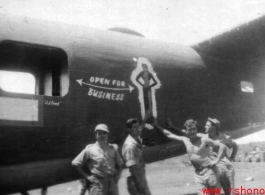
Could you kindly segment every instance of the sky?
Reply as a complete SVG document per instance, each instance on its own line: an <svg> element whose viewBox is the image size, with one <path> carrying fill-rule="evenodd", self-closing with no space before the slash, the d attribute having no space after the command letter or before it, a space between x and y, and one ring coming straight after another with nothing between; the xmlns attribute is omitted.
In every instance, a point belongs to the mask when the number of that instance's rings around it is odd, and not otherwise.
<svg viewBox="0 0 265 195"><path fill-rule="evenodd" d="M237 144L247 144L253 142L261 142L265 141L265 130L264 130L257 132L240 138L239 138L235 140Z"/></svg>
<svg viewBox="0 0 265 195"><path fill-rule="evenodd" d="M4 13L21 15L29 17L40 17L47 20L78 24L81 25L105 30L114 27L122 27L134 30L142 34L149 39L159 40L184 45L191 45L210 38L239 25L264 15L265 11L265 0L231 0L227 1L221 0L141 0L137 1L133 0L45 0L0 0L0 13Z"/></svg>

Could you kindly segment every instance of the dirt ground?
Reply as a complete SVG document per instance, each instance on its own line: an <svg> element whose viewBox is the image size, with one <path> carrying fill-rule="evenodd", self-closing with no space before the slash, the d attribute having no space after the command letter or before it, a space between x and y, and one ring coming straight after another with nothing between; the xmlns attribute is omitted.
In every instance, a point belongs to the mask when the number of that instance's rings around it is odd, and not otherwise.
<svg viewBox="0 0 265 195"><path fill-rule="evenodd" d="M150 188L153 195L173 195L192 194L196 194L196 188L193 177L194 170L192 166L189 165L187 155L181 155L183 156L176 157L153 163L146 165L147 179L149 183ZM241 185L244 189L250 188L265 188L265 162L245 163L247 162L235 162L233 164L236 172L235 181L236 188L240 188ZM68 194L75 195L77 191L78 181L66 183L54 186L48 189L48 195L64 195ZM127 191L126 182L126 178L129 174L128 169L125 169L122 174L122 177L119 183L120 195L129 195ZM41 190L34 190L29 192L32 195L39 195ZM253 177L254 181L243 181L249 177Z"/></svg>
<svg viewBox="0 0 265 195"><path fill-rule="evenodd" d="M194 168L188 164L188 159L186 154L182 156L173 158L151 164L147 166L147 177L149 184L151 190L153 195L169 194L170 195L193 194L197 193L195 183L193 178ZM235 179L235 188L240 188L241 186L246 189L249 188L265 188L265 162L261 163L258 162L254 163L246 163L236 162L233 163L235 170L236 174ZM128 174L124 172L122 180L120 182L121 186L126 186L124 175ZM127 195L126 189L123 187L120 188L121 195ZM249 177L253 177L254 181L243 181Z"/></svg>

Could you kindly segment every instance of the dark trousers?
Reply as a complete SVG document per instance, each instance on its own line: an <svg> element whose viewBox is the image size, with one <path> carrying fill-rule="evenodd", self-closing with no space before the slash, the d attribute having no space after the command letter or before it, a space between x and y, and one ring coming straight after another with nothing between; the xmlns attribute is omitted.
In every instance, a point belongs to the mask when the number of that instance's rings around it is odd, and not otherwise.
<svg viewBox="0 0 265 195"><path fill-rule="evenodd" d="M137 182L134 177L131 176L127 177L127 188L130 195L151 195L150 189L149 189L145 175L145 170L144 170L139 174L141 177L141 181L138 182L141 182L143 184L144 188L143 192L140 192L138 187Z"/></svg>

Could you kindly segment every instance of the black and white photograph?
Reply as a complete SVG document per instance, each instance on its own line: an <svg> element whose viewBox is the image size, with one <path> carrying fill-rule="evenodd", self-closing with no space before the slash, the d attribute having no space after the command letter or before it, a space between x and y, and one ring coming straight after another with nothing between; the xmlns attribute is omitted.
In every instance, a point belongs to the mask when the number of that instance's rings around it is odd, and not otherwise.
<svg viewBox="0 0 265 195"><path fill-rule="evenodd" d="M139 1L131 0L0 0L0 195L256 195L265 194L265 0L143 0Z"/></svg>

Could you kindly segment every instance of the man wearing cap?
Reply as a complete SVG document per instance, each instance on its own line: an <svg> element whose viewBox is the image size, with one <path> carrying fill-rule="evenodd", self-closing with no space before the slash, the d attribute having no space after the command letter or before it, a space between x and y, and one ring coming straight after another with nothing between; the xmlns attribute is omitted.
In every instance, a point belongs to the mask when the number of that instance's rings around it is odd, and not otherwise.
<svg viewBox="0 0 265 195"><path fill-rule="evenodd" d="M186 127L185 134L184 136L180 136L176 135L165 129L159 126L156 118L153 125L163 134L167 137L172 140L177 140L183 142L186 148L189 159L195 170L194 178L198 188L198 194L204 195L203 194L207 193L203 190L208 189L214 189L210 194L220 194L220 180L218 171L216 166L220 161L225 151L225 147L222 143L218 142L206 137L199 137L197 134L197 123L194 119L189 119L185 122L184 126ZM210 152L209 147L214 146L218 147L218 156L214 159L210 159Z"/></svg>
<svg viewBox="0 0 265 195"><path fill-rule="evenodd" d="M223 158L221 159L220 163L218 163L217 167L219 171L220 175L221 184L226 195L231 194L233 194L234 190L234 182L235 172L232 163L235 159L238 149L238 145L231 138L231 137L221 132L220 131L221 128L220 121L217 119L208 118L205 128L209 138L210 138L214 140L218 140L229 148L233 149L231 156L229 158L228 154ZM211 157L214 159L216 156L216 152L219 148L213 147Z"/></svg>
<svg viewBox="0 0 265 195"><path fill-rule="evenodd" d="M217 119L208 118L208 120L206 123L206 127L205 125L206 132L209 136L211 139L215 140L219 140L229 148L232 148L233 150L231 155L229 158L233 163L235 160L236 155L238 150L238 146L235 141L231 138L232 137L221 132L220 131L221 128L220 121Z"/></svg>
<svg viewBox="0 0 265 195"><path fill-rule="evenodd" d="M72 164L83 177L89 182L88 189L90 195L118 195L118 188L117 184L121 174L123 162L117 150L111 145L107 141L109 132L108 127L104 124L100 124L96 126L95 131L96 143L88 145L73 161ZM84 169L85 166L87 166L90 173L87 173Z"/></svg>
<svg viewBox="0 0 265 195"><path fill-rule="evenodd" d="M139 125L139 122L137 118L132 118L127 120L126 125L129 134L124 143L122 150L122 155L131 174L132 175L127 178L127 186L128 190L131 195L151 195L151 193L147 183L145 171L145 164L144 160L143 151L142 141L140 137L141 136L141 132L150 116L150 112L147 112L147 113L141 125Z"/></svg>
<svg viewBox="0 0 265 195"><path fill-rule="evenodd" d="M206 134L200 133L196 134L200 137L207 137L213 140L219 140L220 142L228 147L233 149L232 153L230 157L226 154L220 161L217 165L218 170L220 175L221 185L226 195L231 194L235 191L228 190L230 189L234 189L234 180L235 172L231 163L231 161L233 162L237 153L238 149L238 147L236 143L231 139L231 137L225 134L220 132L221 125L220 124L219 120L210 118L208 118L208 119L205 126L206 132ZM175 130L179 133L185 135L185 132L182 131L178 128L174 126L171 120L172 119L167 119L167 123L169 127ZM218 147L213 147L215 148L210 148L212 152L210 156L212 160L213 159L216 158L216 154L218 150Z"/></svg>

